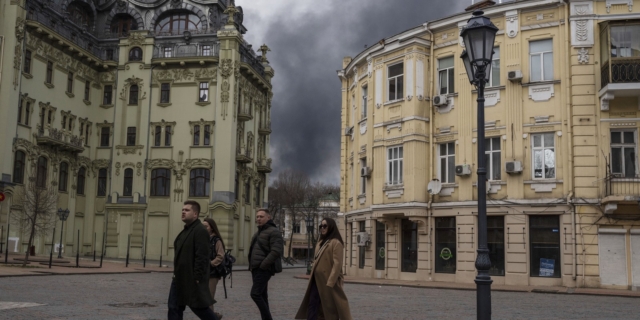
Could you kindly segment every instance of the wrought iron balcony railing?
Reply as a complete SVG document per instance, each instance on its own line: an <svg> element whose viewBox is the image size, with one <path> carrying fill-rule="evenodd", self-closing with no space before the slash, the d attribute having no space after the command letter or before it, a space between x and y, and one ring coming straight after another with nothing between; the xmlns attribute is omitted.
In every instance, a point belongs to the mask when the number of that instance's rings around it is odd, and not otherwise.
<svg viewBox="0 0 640 320"><path fill-rule="evenodd" d="M83 142L82 138L65 131L49 127L43 129L39 124L37 130L36 139L39 144L52 146L57 147L63 150L74 152L80 152L84 151Z"/></svg>
<svg viewBox="0 0 640 320"><path fill-rule="evenodd" d="M632 57L630 58L614 58L609 62L604 64L601 69L601 87L604 87L610 83L627 83L640 82L640 57Z"/></svg>
<svg viewBox="0 0 640 320"><path fill-rule="evenodd" d="M153 58L172 58L195 57L215 57L219 56L219 44L211 44L203 45L197 44L185 45L181 45L176 47L172 47L170 52L165 51L163 47L158 47L154 48Z"/></svg>
<svg viewBox="0 0 640 320"><path fill-rule="evenodd" d="M605 197L612 196L631 196L640 197L640 175L636 174L632 175L626 174L628 175L622 174L612 173L607 176L604 180L605 185L604 186L605 191L604 195Z"/></svg>

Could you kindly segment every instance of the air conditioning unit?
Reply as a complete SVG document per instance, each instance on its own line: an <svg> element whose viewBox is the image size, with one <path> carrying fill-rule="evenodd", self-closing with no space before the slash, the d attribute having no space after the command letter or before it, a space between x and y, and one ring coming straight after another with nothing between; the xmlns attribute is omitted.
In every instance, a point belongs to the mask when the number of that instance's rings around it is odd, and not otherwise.
<svg viewBox="0 0 640 320"><path fill-rule="evenodd" d="M366 232L358 232L357 235L357 239L356 239L358 246L365 247L363 246L367 246L370 241L369 234Z"/></svg>
<svg viewBox="0 0 640 320"><path fill-rule="evenodd" d="M344 133L347 137L348 136L353 134L353 131L354 127L352 126L350 127L346 127L344 131Z"/></svg>
<svg viewBox="0 0 640 320"><path fill-rule="evenodd" d="M433 102L434 106L443 106L448 104L448 97L445 95L436 95L435 97L434 95Z"/></svg>
<svg viewBox="0 0 640 320"><path fill-rule="evenodd" d="M521 173L523 169L522 167L522 163L519 161L508 161L510 162L506 162L505 167L506 170L505 171L510 174L513 173Z"/></svg>
<svg viewBox="0 0 640 320"><path fill-rule="evenodd" d="M365 167L361 168L361 177L370 177L371 175L371 171L372 171L370 167Z"/></svg>
<svg viewBox="0 0 640 320"><path fill-rule="evenodd" d="M461 165L456 165L455 168L455 174L459 176L470 175L471 173L471 166L468 164L463 164Z"/></svg>
<svg viewBox="0 0 640 320"><path fill-rule="evenodd" d="M508 74L508 80L516 82L519 81L521 81L523 77L522 72L519 70L515 70L513 71L509 71Z"/></svg>

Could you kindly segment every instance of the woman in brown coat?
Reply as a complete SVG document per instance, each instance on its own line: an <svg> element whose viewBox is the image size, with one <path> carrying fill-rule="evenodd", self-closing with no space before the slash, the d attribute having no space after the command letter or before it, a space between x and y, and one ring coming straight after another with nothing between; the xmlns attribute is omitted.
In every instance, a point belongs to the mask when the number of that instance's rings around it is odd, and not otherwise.
<svg viewBox="0 0 640 320"><path fill-rule="evenodd" d="M216 303L215 296L217 284L221 277L218 272L218 267L223 261L225 252L224 243L219 233L217 225L213 219L209 218L205 218L203 223L210 235L210 267L209 288L214 304ZM222 317L221 313L215 312L216 315L220 320ZM214 310L214 305L211 305L211 309Z"/></svg>
<svg viewBox="0 0 640 320"><path fill-rule="evenodd" d="M296 315L295 319L303 319L314 320L318 319L335 320L352 320L348 300L343 290L344 279L342 273L344 248L343 241L337 228L336 221L330 218L326 218L321 221L320 230L321 236L316 248L311 275L304 299Z"/></svg>

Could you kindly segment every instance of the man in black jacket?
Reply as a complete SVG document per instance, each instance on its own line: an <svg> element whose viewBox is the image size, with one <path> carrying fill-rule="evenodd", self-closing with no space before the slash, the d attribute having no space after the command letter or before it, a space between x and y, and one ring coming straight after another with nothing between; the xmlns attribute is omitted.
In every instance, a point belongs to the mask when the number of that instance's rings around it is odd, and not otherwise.
<svg viewBox="0 0 640 320"><path fill-rule="evenodd" d="M266 209L259 209L256 214L256 222L258 225L258 230L253 236L249 252L249 264L252 275L253 285L251 291L251 296L259 309L262 320L271 320L272 318L269 310L267 289L270 278L276 273L282 271L281 258L284 250L282 234L271 219L270 212Z"/></svg>
<svg viewBox="0 0 640 320"><path fill-rule="evenodd" d="M185 201L182 210L182 220L185 224L184 228L176 238L174 242L174 273L171 285L168 303L168 320L183 320L183 313L187 305L201 319L218 320L210 307L213 302L208 286L209 270L209 234L198 218L201 206L195 201Z"/></svg>

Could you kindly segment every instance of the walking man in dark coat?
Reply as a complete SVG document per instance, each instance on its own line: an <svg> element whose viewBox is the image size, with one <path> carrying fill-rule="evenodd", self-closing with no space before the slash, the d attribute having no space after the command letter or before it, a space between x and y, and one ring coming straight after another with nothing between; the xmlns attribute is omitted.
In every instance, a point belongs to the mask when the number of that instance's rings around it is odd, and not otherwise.
<svg viewBox="0 0 640 320"><path fill-rule="evenodd" d="M182 320L184 311L187 305L201 319L218 320L210 307L213 303L208 284L209 272L209 234L198 218L201 206L195 201L185 201L182 210L182 220L185 224L184 228L176 238L174 242L174 272L168 302L168 320Z"/></svg>
<svg viewBox="0 0 640 320"><path fill-rule="evenodd" d="M262 320L271 320L272 318L268 303L268 293L267 295L268 282L275 273L282 271L281 258L284 252L282 235L275 224L271 219L270 212L266 209L259 209L256 214L256 221L258 226L258 230L254 235L252 239L249 254L249 262L252 275L253 285L251 291L251 296L259 309Z"/></svg>

